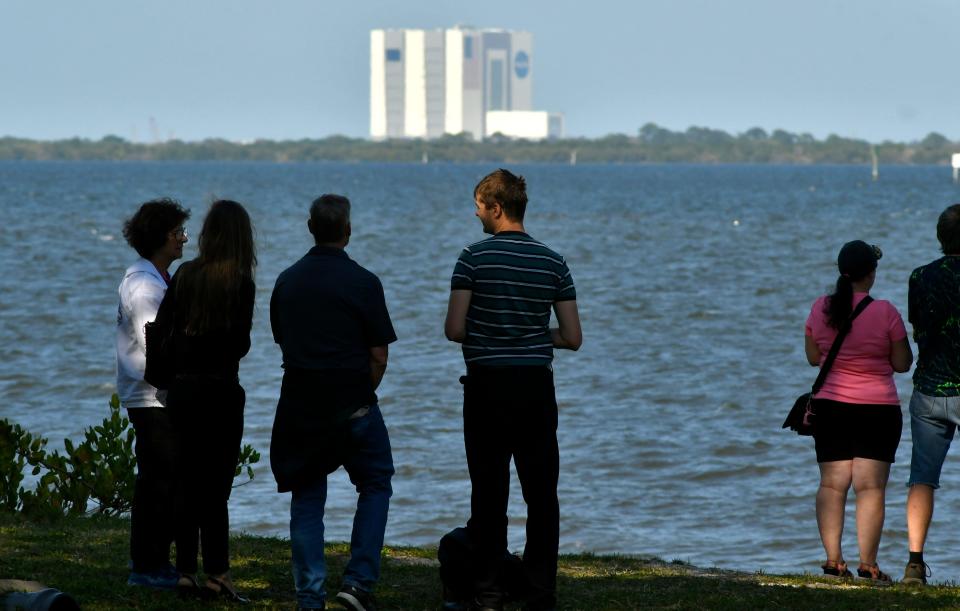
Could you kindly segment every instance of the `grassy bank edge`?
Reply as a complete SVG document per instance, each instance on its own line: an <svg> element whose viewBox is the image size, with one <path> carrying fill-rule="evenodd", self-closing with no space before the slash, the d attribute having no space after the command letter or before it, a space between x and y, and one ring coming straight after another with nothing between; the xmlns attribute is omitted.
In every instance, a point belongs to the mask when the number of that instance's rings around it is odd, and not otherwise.
<svg viewBox="0 0 960 611"><path fill-rule="evenodd" d="M813 575L772 575L756 572L696 567L680 561L667 562L657 558L615 555L574 554L561 556L558 580L560 609L630 609L653 608L709 609L771 609L960 608L960 589L952 585L929 586L921 589L897 585L888 588L829 580ZM202 608L198 603L177 601L171 593L126 587L129 521L116 518L76 518L40 523L15 514L0 514L0 579L34 580L72 594L85 609L183 609ZM290 564L289 540L241 534L231 537L232 572L239 587L254 600L254 608L296 608ZM382 609L439 609L441 601L435 548L386 547L377 597ZM336 590L349 549L345 543L327 545L330 601Z"/></svg>

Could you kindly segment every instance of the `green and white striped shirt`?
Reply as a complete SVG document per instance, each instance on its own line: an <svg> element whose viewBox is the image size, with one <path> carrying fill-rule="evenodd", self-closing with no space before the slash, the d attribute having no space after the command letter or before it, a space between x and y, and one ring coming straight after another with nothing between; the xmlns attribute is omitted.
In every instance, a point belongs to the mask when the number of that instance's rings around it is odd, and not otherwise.
<svg viewBox="0 0 960 611"><path fill-rule="evenodd" d="M466 336L462 347L465 361L468 365L489 366L541 366L549 364L553 357L553 347L549 327L552 305L557 302L577 299L571 274L563 257L523 232L506 231L464 248L457 261L451 281L451 290L471 290L472 294L466 320Z"/></svg>

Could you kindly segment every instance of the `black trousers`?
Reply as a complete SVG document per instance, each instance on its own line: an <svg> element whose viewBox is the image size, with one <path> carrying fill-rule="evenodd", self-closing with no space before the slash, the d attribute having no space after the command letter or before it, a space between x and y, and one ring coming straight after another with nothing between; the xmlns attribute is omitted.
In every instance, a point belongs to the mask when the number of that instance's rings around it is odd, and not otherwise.
<svg viewBox="0 0 960 611"><path fill-rule="evenodd" d="M137 472L131 516L130 554L135 572L148 573L165 569L169 564L174 528L174 502L177 443L169 411L159 407L128 408L127 415L134 428L136 436L134 449L137 462Z"/></svg>
<svg viewBox="0 0 960 611"><path fill-rule="evenodd" d="M527 508L526 539L523 561L531 589L527 604L531 608L550 608L555 606L557 559L559 539L559 505L557 493L559 458L557 439L557 409L552 372L544 367L470 368L464 379L464 437L467 461L472 485L471 517L467 525L471 538L478 543L477 571L474 584L480 602L495 603L501 599L499 572L507 546L507 513L511 457L514 462Z"/></svg>
<svg viewBox="0 0 960 611"><path fill-rule="evenodd" d="M243 426L244 390L236 381L213 376L177 377L171 386L167 400L178 439L178 475L179 491L176 504L176 568L180 573L196 574L198 551L202 548L203 568L206 575L218 575L229 571L229 526L228 503L240 450Z"/></svg>

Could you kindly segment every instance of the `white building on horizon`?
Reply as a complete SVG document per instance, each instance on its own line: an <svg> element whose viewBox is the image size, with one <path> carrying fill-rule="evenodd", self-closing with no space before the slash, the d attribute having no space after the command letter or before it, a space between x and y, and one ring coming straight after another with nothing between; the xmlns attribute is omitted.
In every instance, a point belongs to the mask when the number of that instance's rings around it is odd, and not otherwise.
<svg viewBox="0 0 960 611"><path fill-rule="evenodd" d="M370 134L373 139L402 138L436 138L448 134L468 133L476 140L498 132L507 136L534 139L562 137L563 115L532 110L532 36L529 32L458 27L443 30L401 29L379 29L371 31Z"/></svg>

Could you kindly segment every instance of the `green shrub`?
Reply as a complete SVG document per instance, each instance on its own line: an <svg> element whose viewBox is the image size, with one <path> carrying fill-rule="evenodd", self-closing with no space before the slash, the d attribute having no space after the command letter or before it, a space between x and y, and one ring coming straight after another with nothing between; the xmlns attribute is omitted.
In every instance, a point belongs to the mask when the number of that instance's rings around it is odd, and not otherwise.
<svg viewBox="0 0 960 611"><path fill-rule="evenodd" d="M130 511L134 494L136 458L134 454L135 432L121 410L118 396L114 394L109 402L110 414L99 425L86 428L80 444L65 438L63 454L58 449L49 454L46 450L48 440L34 435L5 419L0 419L0 509L42 517L93 513L109 515L119 515ZM253 465L260 461L260 454L249 445L243 445L235 472L235 478L246 472L247 483L254 478ZM31 491L23 488L24 468L32 466L32 475L40 477Z"/></svg>

